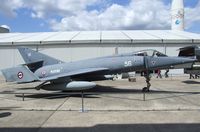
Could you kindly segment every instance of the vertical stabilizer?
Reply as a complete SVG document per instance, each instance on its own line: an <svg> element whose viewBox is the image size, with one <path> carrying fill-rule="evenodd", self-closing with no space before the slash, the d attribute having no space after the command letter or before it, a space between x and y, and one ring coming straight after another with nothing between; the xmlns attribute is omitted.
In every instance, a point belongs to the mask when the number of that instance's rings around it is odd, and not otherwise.
<svg viewBox="0 0 200 132"><path fill-rule="evenodd" d="M43 66L56 64L60 63L64 63L63 62L59 60L52 57L46 55L39 52L37 52L28 48L21 47L17 49L19 50L19 51L26 64L34 63L36 62L43 61Z"/></svg>
<svg viewBox="0 0 200 132"><path fill-rule="evenodd" d="M171 28L172 30L176 30L183 31L184 29L184 4L183 0L172 0L171 15Z"/></svg>

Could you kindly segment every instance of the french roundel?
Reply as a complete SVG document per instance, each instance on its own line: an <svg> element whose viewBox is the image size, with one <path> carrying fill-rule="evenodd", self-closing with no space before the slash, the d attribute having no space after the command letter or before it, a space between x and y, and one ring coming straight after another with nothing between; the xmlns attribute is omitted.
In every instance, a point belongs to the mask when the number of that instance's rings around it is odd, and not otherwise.
<svg viewBox="0 0 200 132"><path fill-rule="evenodd" d="M18 72L18 74L17 75L19 79L22 79L23 77L23 73L22 72Z"/></svg>

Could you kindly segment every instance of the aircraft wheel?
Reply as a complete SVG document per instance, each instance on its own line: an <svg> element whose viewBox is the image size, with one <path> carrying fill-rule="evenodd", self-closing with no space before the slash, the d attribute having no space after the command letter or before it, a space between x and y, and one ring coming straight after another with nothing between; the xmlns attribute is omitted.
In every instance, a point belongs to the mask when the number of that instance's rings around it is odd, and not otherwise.
<svg viewBox="0 0 200 132"><path fill-rule="evenodd" d="M36 90L40 90L40 87L35 87Z"/></svg>
<svg viewBox="0 0 200 132"><path fill-rule="evenodd" d="M149 92L149 88L145 87L142 89L142 92Z"/></svg>

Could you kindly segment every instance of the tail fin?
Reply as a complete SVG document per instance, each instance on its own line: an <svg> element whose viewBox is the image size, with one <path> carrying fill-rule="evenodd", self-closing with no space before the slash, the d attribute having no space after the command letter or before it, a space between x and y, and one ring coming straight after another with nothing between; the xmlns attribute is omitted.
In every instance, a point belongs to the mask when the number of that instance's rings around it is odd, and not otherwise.
<svg viewBox="0 0 200 132"><path fill-rule="evenodd" d="M56 64L60 63L64 63L63 62L59 60L54 58L41 53L35 51L28 48L21 47L17 49L19 50L19 51L25 62L25 63L30 64L28 63L33 63L41 61L43 61L43 66L48 65Z"/></svg>
<svg viewBox="0 0 200 132"><path fill-rule="evenodd" d="M37 76L36 76L26 67L22 65L20 65L20 66L12 68L10 68L2 70L2 72L7 82L12 82L23 83L27 83L37 81L39 80Z"/></svg>
<svg viewBox="0 0 200 132"><path fill-rule="evenodd" d="M179 55L177 56L182 57L194 57L198 60L200 61L200 48L197 46L186 46L188 47L184 47L179 49L180 51L179 50Z"/></svg>

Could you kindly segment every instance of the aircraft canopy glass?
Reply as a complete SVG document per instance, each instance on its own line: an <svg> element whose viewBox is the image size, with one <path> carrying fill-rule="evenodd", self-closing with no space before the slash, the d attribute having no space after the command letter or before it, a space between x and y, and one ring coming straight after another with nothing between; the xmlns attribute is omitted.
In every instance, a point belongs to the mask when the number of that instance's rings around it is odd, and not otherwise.
<svg viewBox="0 0 200 132"><path fill-rule="evenodd" d="M156 50L150 49L147 50L145 50L139 51L134 53L134 55L143 56L150 56L155 57L158 56L156 57L160 56L164 56L162 57L166 56L168 56Z"/></svg>

